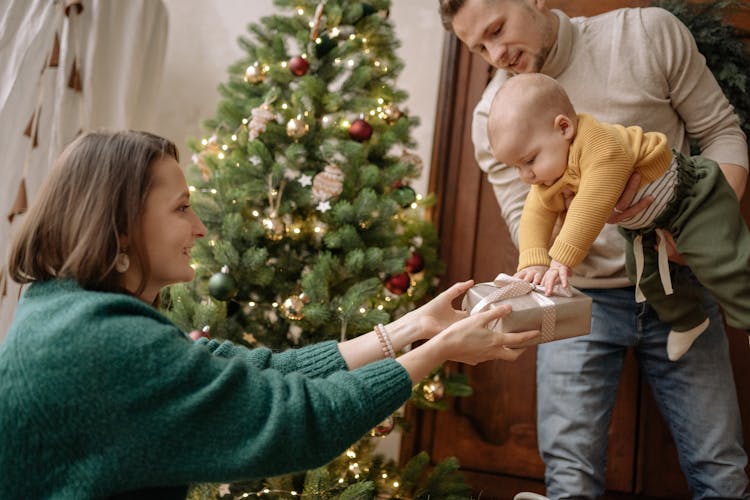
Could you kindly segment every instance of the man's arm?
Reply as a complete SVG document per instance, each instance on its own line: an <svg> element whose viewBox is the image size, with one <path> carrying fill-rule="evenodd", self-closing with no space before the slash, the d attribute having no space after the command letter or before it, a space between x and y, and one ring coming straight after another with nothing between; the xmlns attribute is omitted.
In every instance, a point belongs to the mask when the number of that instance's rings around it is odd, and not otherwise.
<svg viewBox="0 0 750 500"><path fill-rule="evenodd" d="M683 121L687 135L698 143L702 155L719 163L723 173L739 198L743 196L747 178L748 164L748 150L747 139L740 126L738 117L706 63L705 58L699 51L693 37L688 28L670 13L662 9L653 9L652 15L644 16L644 26L652 42L654 71L664 73L668 89L670 102Z"/></svg>
<svg viewBox="0 0 750 500"><path fill-rule="evenodd" d="M721 163L719 165L727 181L733 189L739 200L742 200L745 191L748 174L748 170L739 165L728 163Z"/></svg>

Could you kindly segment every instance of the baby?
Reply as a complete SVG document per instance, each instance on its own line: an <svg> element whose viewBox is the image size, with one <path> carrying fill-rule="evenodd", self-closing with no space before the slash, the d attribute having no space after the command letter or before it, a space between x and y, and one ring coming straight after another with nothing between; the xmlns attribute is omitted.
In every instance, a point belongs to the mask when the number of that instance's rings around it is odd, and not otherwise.
<svg viewBox="0 0 750 500"><path fill-rule="evenodd" d="M627 238L626 265L629 277L635 283L637 302L648 300L662 321L672 323L666 346L670 360L678 360L707 327L709 320L701 305L701 290L681 275L670 276L665 231L673 237L677 248L699 281L712 292L723 306L728 324L746 331L750 328L750 233L741 215L738 200L716 163L700 156L688 157L671 151L663 134L643 131L640 127L601 123L588 114L577 114L565 91L554 79L542 74L520 74L509 79L497 93L490 108L488 130L492 150L496 160L517 168L522 181L533 185L526 199L520 224L518 277L550 289L558 282L567 287L572 268L582 261L612 212L631 174L638 172L641 182L633 203L647 196L655 199L645 210L619 223L621 233ZM563 225L550 248L550 242L556 222L563 215ZM574 196L567 209L565 199Z"/></svg>

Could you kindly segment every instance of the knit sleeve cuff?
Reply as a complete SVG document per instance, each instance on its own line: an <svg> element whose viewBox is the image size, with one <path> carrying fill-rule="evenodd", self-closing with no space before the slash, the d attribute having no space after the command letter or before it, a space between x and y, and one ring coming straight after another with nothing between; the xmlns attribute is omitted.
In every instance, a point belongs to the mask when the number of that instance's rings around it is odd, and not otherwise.
<svg viewBox="0 0 750 500"><path fill-rule="evenodd" d="M547 248L538 247L536 248L532 248L526 249L520 252L519 257L518 271L519 271L527 267L539 265L550 266L550 259Z"/></svg>
<svg viewBox="0 0 750 500"><path fill-rule="evenodd" d="M359 379L362 386L366 388L368 417L372 421L367 424L371 427L377 425L386 416L392 413L408 400L411 394L412 383L407 371L395 360L389 358L372 363L356 369L350 373Z"/></svg>
<svg viewBox="0 0 750 500"><path fill-rule="evenodd" d="M333 372L348 369L346 363L341 355L336 341L331 340L317 343L309 346L292 350L295 353L297 370L310 377L323 377Z"/></svg>
<svg viewBox="0 0 750 500"><path fill-rule="evenodd" d="M586 256L588 252L579 248L557 239L550 250L549 255L555 260L563 264L572 268L576 266L582 262Z"/></svg>

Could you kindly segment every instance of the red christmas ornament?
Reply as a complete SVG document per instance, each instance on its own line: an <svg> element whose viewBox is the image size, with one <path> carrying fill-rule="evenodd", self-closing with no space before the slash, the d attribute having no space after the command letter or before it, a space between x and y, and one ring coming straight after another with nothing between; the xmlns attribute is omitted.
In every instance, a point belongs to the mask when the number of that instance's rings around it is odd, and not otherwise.
<svg viewBox="0 0 750 500"><path fill-rule="evenodd" d="M405 272L389 276L386 281L385 286L389 291L397 295L401 295L407 291L410 285L410 276Z"/></svg>
<svg viewBox="0 0 750 500"><path fill-rule="evenodd" d="M309 67L309 62L304 58L300 56L294 56L289 62L289 68L292 73L297 76L301 76L305 75L308 71Z"/></svg>
<svg viewBox="0 0 750 500"><path fill-rule="evenodd" d="M349 136L354 140L361 142L368 140L371 136L373 132L372 126L363 119L356 119L350 126L348 130Z"/></svg>
<svg viewBox="0 0 750 500"><path fill-rule="evenodd" d="M424 260L422 256L416 252L412 252L411 256L407 258L405 262L406 270L411 274L418 273L424 269Z"/></svg>

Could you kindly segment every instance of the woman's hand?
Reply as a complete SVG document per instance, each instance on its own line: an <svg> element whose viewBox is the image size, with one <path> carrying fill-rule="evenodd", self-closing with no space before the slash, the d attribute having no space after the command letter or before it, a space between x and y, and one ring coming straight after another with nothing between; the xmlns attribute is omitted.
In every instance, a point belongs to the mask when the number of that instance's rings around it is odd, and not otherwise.
<svg viewBox="0 0 750 500"><path fill-rule="evenodd" d="M638 192L640 181L640 175L634 172L630 177L619 199L613 208L613 211L607 222L611 224L617 224L634 216L647 208L655 199L650 196L646 196L631 206L633 199Z"/></svg>
<svg viewBox="0 0 750 500"><path fill-rule="evenodd" d="M405 315L393 323L395 329L398 323L410 322L417 327L413 341L432 338L434 335L467 316L466 312L452 308L452 303L455 299L463 295L474 284L473 280L456 283L427 303Z"/></svg>
<svg viewBox="0 0 750 500"><path fill-rule="evenodd" d="M541 283L543 278L549 269L548 266L537 265L539 266L530 266L523 269L515 274L514 277L528 282L538 286Z"/></svg>
<svg viewBox="0 0 750 500"><path fill-rule="evenodd" d="M510 306L504 305L465 318L453 324L428 341L397 358L407 371L414 384L427 375L437 366L447 361L455 361L472 365L491 360L516 360L526 349L518 347L540 336L539 330L516 333L500 333L487 329L487 324L511 313Z"/></svg>

